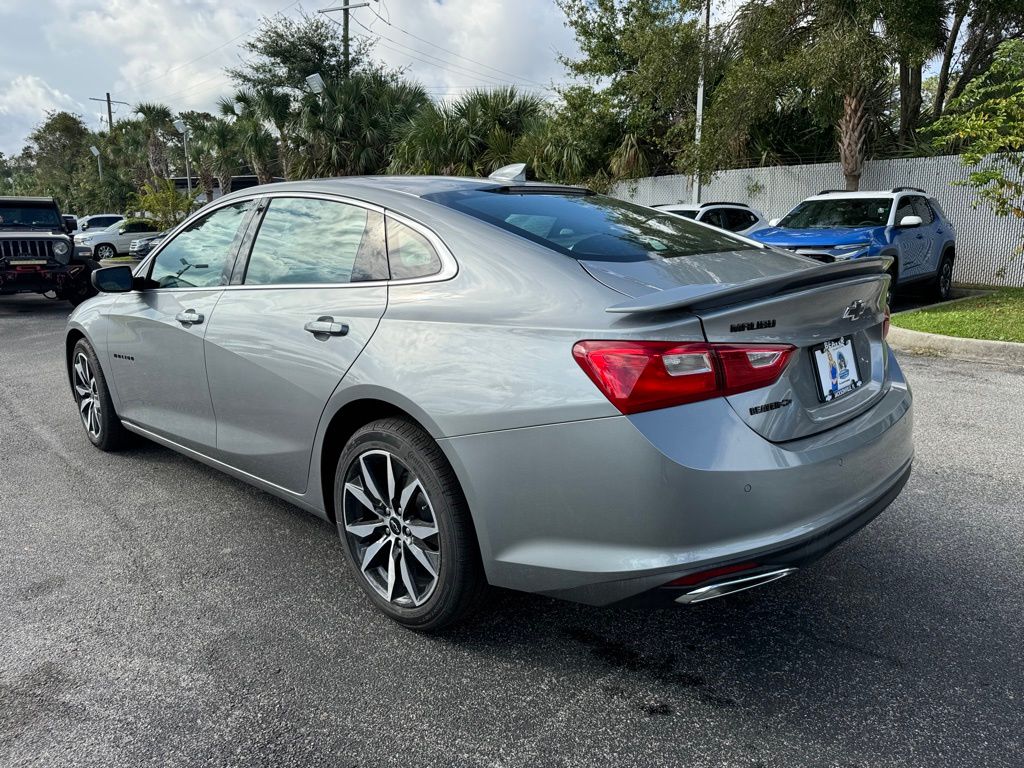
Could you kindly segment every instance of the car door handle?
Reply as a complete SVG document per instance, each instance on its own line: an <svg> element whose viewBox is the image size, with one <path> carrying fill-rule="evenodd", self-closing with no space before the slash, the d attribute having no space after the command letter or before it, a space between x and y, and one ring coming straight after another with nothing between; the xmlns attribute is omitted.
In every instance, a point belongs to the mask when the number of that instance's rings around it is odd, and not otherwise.
<svg viewBox="0 0 1024 768"><path fill-rule="evenodd" d="M203 323L204 319L204 315L192 309L188 309L178 313L175 317L178 322L189 326Z"/></svg>
<svg viewBox="0 0 1024 768"><path fill-rule="evenodd" d="M315 335L346 336L349 330L349 325L340 322L336 322L332 316L321 316L317 320L307 322L304 327L306 331Z"/></svg>

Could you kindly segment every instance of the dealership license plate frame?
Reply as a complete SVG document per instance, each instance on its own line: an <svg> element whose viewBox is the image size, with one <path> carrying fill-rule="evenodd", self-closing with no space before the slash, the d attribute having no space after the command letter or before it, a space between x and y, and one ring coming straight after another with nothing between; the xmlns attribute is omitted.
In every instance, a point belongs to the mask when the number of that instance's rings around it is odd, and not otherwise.
<svg viewBox="0 0 1024 768"><path fill-rule="evenodd" d="M813 346L810 351L817 384L819 400L824 403L838 400L860 388L863 383L860 373L852 337L844 336Z"/></svg>

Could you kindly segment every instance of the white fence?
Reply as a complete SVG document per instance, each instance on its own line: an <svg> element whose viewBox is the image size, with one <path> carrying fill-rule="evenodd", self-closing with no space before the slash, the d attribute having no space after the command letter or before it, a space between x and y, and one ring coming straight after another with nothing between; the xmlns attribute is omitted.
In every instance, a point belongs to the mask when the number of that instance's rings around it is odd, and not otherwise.
<svg viewBox="0 0 1024 768"><path fill-rule="evenodd" d="M996 217L984 203L975 207L976 194L972 187L953 185L954 181L965 179L969 172L958 156L934 157L870 161L866 163L860 186L862 190L889 189L898 186L915 186L924 189L942 205L957 231L957 257L954 277L958 282L992 285L1024 286L1024 220L1013 217ZM702 200L743 202L763 211L767 218L780 217L806 197L827 189L843 189L845 183L839 163L740 169L718 172L702 192ZM618 184L611 194L645 205L690 201L690 177L675 175L644 178Z"/></svg>

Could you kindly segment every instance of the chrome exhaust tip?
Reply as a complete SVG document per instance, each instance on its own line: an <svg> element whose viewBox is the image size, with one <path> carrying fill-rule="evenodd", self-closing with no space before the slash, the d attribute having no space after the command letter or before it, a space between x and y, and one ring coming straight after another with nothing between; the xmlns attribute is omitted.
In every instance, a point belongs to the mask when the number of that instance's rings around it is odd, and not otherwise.
<svg viewBox="0 0 1024 768"><path fill-rule="evenodd" d="M783 578L797 571L797 567L790 567L712 583L688 592L675 599L675 602L683 604L692 604L724 596L773 582Z"/></svg>

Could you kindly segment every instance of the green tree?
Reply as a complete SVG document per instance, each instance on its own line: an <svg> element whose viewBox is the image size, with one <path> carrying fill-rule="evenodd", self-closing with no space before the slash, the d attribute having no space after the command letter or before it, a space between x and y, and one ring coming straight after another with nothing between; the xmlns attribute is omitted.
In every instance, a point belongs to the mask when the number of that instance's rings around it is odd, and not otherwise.
<svg viewBox="0 0 1024 768"><path fill-rule="evenodd" d="M453 101L425 104L407 124L399 127L391 168L392 172L478 176L485 175L502 166L517 160L516 144L519 139L536 127L544 115L544 104L538 97L522 94L512 87L472 91Z"/></svg>
<svg viewBox="0 0 1024 768"><path fill-rule="evenodd" d="M395 73L373 70L354 74L350 78L327 81L323 94L306 96L294 121L294 141L296 145L296 171L301 177L312 177L382 173L387 169L396 140L396 131L430 102L421 86L406 81Z"/></svg>
<svg viewBox="0 0 1024 768"><path fill-rule="evenodd" d="M173 181L168 179L161 179L151 182L147 182L139 193L133 197L131 203L132 209L145 213L155 221L158 228L166 229L174 226L185 218L192 209L195 201L195 193L191 196L179 191Z"/></svg>
<svg viewBox="0 0 1024 768"><path fill-rule="evenodd" d="M961 149L964 163L973 169L966 182L978 190L979 197L991 206L998 215L1012 215L1024 219L1024 40L1003 42L995 52L993 64L988 71L965 86L960 96L949 103L945 116L929 128L939 149Z"/></svg>
<svg viewBox="0 0 1024 768"><path fill-rule="evenodd" d="M174 132L172 111L168 106L157 103L141 103L136 106L134 111L140 116L140 127L146 140L146 154L152 181L159 181L167 178L170 174L168 162L168 150L169 136Z"/></svg>
<svg viewBox="0 0 1024 768"><path fill-rule="evenodd" d="M317 14L310 15L303 12L298 19L279 16L262 18L258 32L242 45L248 56L241 66L226 70L236 86L258 90L292 89L298 91L307 90L305 79L315 73L321 74L325 80L337 80L361 69L368 61L369 48L360 40L354 44L350 53L351 70L346 72L342 40L337 24L325 16Z"/></svg>

